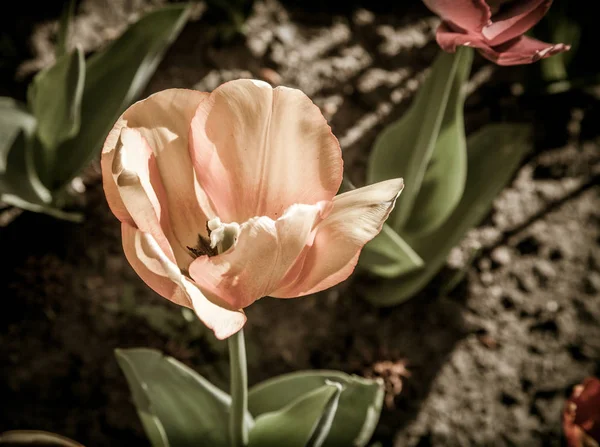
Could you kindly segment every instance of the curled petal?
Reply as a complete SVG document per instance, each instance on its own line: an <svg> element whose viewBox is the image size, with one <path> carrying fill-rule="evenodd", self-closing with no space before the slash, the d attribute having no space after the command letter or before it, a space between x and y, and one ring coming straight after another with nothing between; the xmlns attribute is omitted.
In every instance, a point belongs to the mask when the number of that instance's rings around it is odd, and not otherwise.
<svg viewBox="0 0 600 447"><path fill-rule="evenodd" d="M492 23L483 27L482 34L490 46L495 46L506 42L522 35L540 21L545 15L552 4L552 0L523 0L510 3L496 15L492 16Z"/></svg>
<svg viewBox="0 0 600 447"><path fill-rule="evenodd" d="M244 222L255 216L266 216L272 219L278 219L288 207L295 203L314 204L318 202L331 200L337 191L342 180L342 162L340 146L317 106L301 91L284 87L273 88L262 81L236 80L224 84L211 93L210 99L200 104L191 126L191 152L199 182L215 206L216 214L225 222Z"/></svg>
<svg viewBox="0 0 600 447"><path fill-rule="evenodd" d="M314 243L306 248L298 260L271 295L275 297L288 298L314 293L336 285L350 276L356 265L363 246L380 232L383 224L394 207L395 202L403 187L403 179L393 179L343 193L334 198L332 211L317 227Z"/></svg>
<svg viewBox="0 0 600 447"><path fill-rule="evenodd" d="M187 246L195 246L199 233L204 232L207 219L214 217L209 202L196 180L188 148L189 125L199 104L208 98L208 94L192 90L176 89L169 89L157 93L131 106L121 117L122 124L139 132L147 142L155 157L157 170L164 188L166 200L166 211L169 213L174 240L170 240L172 246L178 245L183 252Z"/></svg>
<svg viewBox="0 0 600 447"><path fill-rule="evenodd" d="M112 173L113 165L115 154L115 149L120 139L122 129L125 123L120 118L112 129L106 139L102 150L101 161L102 179L104 192L110 209L119 221L127 223L131 225L135 225L133 219L122 200L116 183Z"/></svg>
<svg viewBox="0 0 600 447"><path fill-rule="evenodd" d="M201 256L190 265L190 275L201 289L217 296L235 308L244 308L263 296L270 295L302 252L306 245L312 242L315 227L330 210L332 202L320 202L316 205L293 205L287 209L281 218L273 220L265 216L252 218L241 225L237 244L224 253L213 257Z"/></svg>
<svg viewBox="0 0 600 447"><path fill-rule="evenodd" d="M483 56L499 65L506 66L532 63L569 50L571 45L560 44L555 44L546 43L526 36L522 36L514 40L495 47L478 47Z"/></svg>
<svg viewBox="0 0 600 447"><path fill-rule="evenodd" d="M123 246L126 257L133 268L143 281L160 295L180 305L193 309L201 321L208 327L213 330L217 338L224 339L241 329L245 323L246 317L242 311L230 309L219 305L208 299L189 279L182 275L178 267L161 249L157 242L149 233L145 233L123 222L122 227Z"/></svg>
<svg viewBox="0 0 600 447"><path fill-rule="evenodd" d="M485 0L423 0L426 6L444 21L449 22L458 30L479 33L483 27L487 25L490 20L491 12Z"/></svg>
<svg viewBox="0 0 600 447"><path fill-rule="evenodd" d="M164 190L159 178L153 153L146 142L138 131L123 127L112 155L111 172L117 192L134 225L143 232L152 234L162 249L172 260L174 255L165 233L164 229L170 230L168 215L162 212L160 196L164 204Z"/></svg>
<svg viewBox="0 0 600 447"><path fill-rule="evenodd" d="M477 48L484 57L489 60L503 66L527 64L535 62L539 60L570 49L570 45L560 44L553 44L545 43L529 37L523 36L498 46L492 47L482 38L473 34L467 34L456 32L449 27L446 23L442 23L438 28L436 35L436 39L441 48L445 51L450 52L455 52L458 46L468 46Z"/></svg>

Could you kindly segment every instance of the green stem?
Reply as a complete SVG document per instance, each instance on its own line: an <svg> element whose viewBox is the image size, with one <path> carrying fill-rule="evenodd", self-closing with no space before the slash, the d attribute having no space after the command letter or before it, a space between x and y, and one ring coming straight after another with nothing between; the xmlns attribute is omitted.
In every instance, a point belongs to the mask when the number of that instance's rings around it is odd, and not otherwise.
<svg viewBox="0 0 600 447"><path fill-rule="evenodd" d="M230 391L232 399L229 422L229 427L231 443L232 447L243 447L248 445L248 430L245 417L247 410L248 395L247 374L247 366L245 344L243 330L240 331L228 338L228 342L230 362Z"/></svg>

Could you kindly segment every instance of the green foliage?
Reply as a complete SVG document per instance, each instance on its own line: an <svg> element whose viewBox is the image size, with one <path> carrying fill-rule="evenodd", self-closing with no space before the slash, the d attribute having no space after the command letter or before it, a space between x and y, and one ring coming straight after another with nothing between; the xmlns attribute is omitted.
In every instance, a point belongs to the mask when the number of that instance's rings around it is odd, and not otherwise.
<svg viewBox="0 0 600 447"><path fill-rule="evenodd" d="M62 16L58 39L56 63L37 74L28 90L28 109L9 99L0 100L0 197L7 203L33 211L47 213L57 217L75 220L81 216L59 210L64 205L65 187L99 152L104 139L120 114L135 100L146 86L166 50L179 34L189 16L189 6L184 4L169 5L146 14L106 48L86 60L80 48L68 52L68 35L75 2L70 2Z"/></svg>
<svg viewBox="0 0 600 447"><path fill-rule="evenodd" d="M494 199L511 177L530 148L530 128L524 125L508 124L496 124L486 126L468 138L468 172L465 191L458 205L442 226L432 233L422 236L413 236L406 239L421 256L425 262L424 268L410 274L401 276L395 279L381 282L366 291L367 299L377 305L394 305L406 300L425 286L443 265L451 248L459 242L467 230L481 221L489 211Z"/></svg>
<svg viewBox="0 0 600 447"><path fill-rule="evenodd" d="M83 51L78 48L76 50L59 57L54 65L43 70L36 75L29 87L27 96L29 108L37 119L37 135L42 147L42 166L39 166L40 171L45 174L49 173L56 163L56 147L78 134L80 128L81 104L85 75L85 61Z"/></svg>
<svg viewBox="0 0 600 447"><path fill-rule="evenodd" d="M75 0L69 0L69 2L65 5L59 21L59 29L57 37L56 50L55 54L57 59L61 58L65 54L67 53L69 45L69 40L73 18L75 11Z"/></svg>
<svg viewBox="0 0 600 447"><path fill-rule="evenodd" d="M361 447L366 445L373 433L377 424L383 403L384 393L382 382L349 375L336 371L305 371L287 374L270 379L255 386L250 389L248 402L249 410L257 419L257 425L261 415L271 414L289 406L311 393L321 389L328 381L338 383L343 386L336 411L332 421L329 433L323 444L324 447L349 446Z"/></svg>
<svg viewBox="0 0 600 447"><path fill-rule="evenodd" d="M392 214L388 220L389 227L366 246L359 265L386 280L378 282L366 290L367 299L375 304L384 306L397 304L409 298L423 288L443 265L450 249L458 243L468 229L478 223L489 209L495 196L511 177L527 149L527 130L521 126L503 125L486 127L467 141L464 128L464 116L465 89L472 63L472 49L462 46L454 55L440 52L433 65L430 74L418 92L413 103L404 116L384 130L376 140L369 162L367 176L368 184L396 177L405 177L405 187ZM395 239L394 246L389 242Z"/></svg>
<svg viewBox="0 0 600 447"><path fill-rule="evenodd" d="M346 446L365 447L371 437L379 418L384 396L383 385L380 380L369 380L335 371L308 371L283 375L258 384L249 391L248 398L249 411L246 417L250 447L289 446L325 447ZM151 444L156 447L172 447L206 445L216 447L229 446L228 426L231 398L194 371L172 358L152 349L126 349L116 351L117 359L127 379L135 405Z"/></svg>
<svg viewBox="0 0 600 447"><path fill-rule="evenodd" d="M28 446L37 445L41 445L61 447L83 447L82 445L66 437L53 433L37 430L12 430L0 434L0 445L18 446L19 445Z"/></svg>
<svg viewBox="0 0 600 447"><path fill-rule="evenodd" d="M403 176L405 187L395 209L388 220L393 229L398 232L407 229L424 233L432 231L443 222L459 201L464 187L466 156L462 108L464 101L463 85L469 73L472 57L472 49L462 48L455 54L440 52L434 63L429 76L419 90L411 107L401 119L386 128L376 140L368 165L367 182L372 183Z"/></svg>
<svg viewBox="0 0 600 447"><path fill-rule="evenodd" d="M121 113L130 105L146 86L167 49L175 39L187 21L188 9L187 5L171 5L150 12L128 28L124 34L103 51L92 56L86 63L86 80L83 93L81 117L81 130L76 137L58 148L58 158L62 161L53 167L53 187L57 188L67 183L98 153L106 136Z"/></svg>
<svg viewBox="0 0 600 447"><path fill-rule="evenodd" d="M337 408L342 389L342 385L336 382L326 381L324 385L301 396L284 407L278 410L262 414L256 418L255 426L250 433L249 447L278 447L284 445L291 447L321 447L329 433Z"/></svg>
<svg viewBox="0 0 600 447"><path fill-rule="evenodd" d="M231 400L230 396L213 385L197 373L171 357L167 357L158 351L149 349L128 349L116 351L117 360L127 379L135 405L149 440L154 447L179 447L205 445L217 447L225 447L229 445L227 423ZM252 426L252 417L248 414L248 425Z"/></svg>

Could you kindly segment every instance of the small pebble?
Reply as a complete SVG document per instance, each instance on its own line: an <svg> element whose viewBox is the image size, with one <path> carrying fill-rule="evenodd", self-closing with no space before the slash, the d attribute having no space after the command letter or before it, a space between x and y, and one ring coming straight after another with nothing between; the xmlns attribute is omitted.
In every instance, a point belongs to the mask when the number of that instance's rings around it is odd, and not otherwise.
<svg viewBox="0 0 600 447"><path fill-rule="evenodd" d="M501 246L493 250L490 256L491 256L492 261L500 265L505 265L511 262L511 254L509 249L505 246Z"/></svg>

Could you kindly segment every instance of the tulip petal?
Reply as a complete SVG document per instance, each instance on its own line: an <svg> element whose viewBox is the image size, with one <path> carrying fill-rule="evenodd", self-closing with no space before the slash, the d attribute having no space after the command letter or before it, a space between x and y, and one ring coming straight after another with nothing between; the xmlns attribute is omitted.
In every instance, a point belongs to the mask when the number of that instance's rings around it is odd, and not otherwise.
<svg viewBox="0 0 600 447"><path fill-rule="evenodd" d="M170 241L172 245L178 245L183 251L188 246L196 246L199 234L207 235L205 228L207 220L214 217L208 200L196 180L188 148L189 125L199 104L208 98L208 94L192 90L171 89L162 91L134 104L123 114L122 119L127 127L137 129L152 149L156 160L156 165L164 188L168 213L175 241Z"/></svg>
<svg viewBox="0 0 600 447"><path fill-rule="evenodd" d="M102 150L101 159L102 182L105 194L109 207L118 220L131 225L135 225L133 220L121 198L119 191L112 173L112 169L115 153L115 148L118 143L124 123L122 119L119 119L110 132L106 139Z"/></svg>
<svg viewBox="0 0 600 447"><path fill-rule="evenodd" d="M155 158L148 144L137 130L123 127L119 139L115 145L115 149L110 153L112 157L111 170L111 175L122 203L129 214L134 226L144 232L152 234L164 252L172 259L174 255L166 234L170 235L170 227L168 215L162 211L161 202L165 204L164 191L157 171ZM184 252L183 256L191 256Z"/></svg>
<svg viewBox="0 0 600 447"><path fill-rule="evenodd" d="M331 200L339 188L342 177L342 162L339 144L317 106L301 91L284 87L273 88L262 81L236 80L224 84L211 93L209 100L200 104L192 123L190 149L200 184L214 205L216 213L223 222L244 222L255 216L266 216L272 219L280 218L287 208L295 203L313 204Z"/></svg>
<svg viewBox="0 0 600 447"><path fill-rule="evenodd" d="M475 32L479 33L483 27L487 25L490 20L491 14L490 9L484 0L423 0L426 6L443 20L452 24L454 28L458 27L461 30L468 32Z"/></svg>
<svg viewBox="0 0 600 447"><path fill-rule="evenodd" d="M280 283L277 289L270 295L281 298L290 298L317 292L333 286L348 278L354 269L363 246L380 232L383 224L394 207L397 198L403 188L403 179L393 179L346 192L334 198L332 212L318 225L313 245L305 249L303 254Z"/></svg>
<svg viewBox="0 0 600 447"><path fill-rule="evenodd" d="M143 232L123 222L122 227L123 246L126 257L133 268L143 281L157 293L179 305L192 308L202 322L214 332L216 337L220 339L226 338L240 330L245 323L246 319L243 311L229 309L214 303L205 296L195 284L182 275L176 264L164 253L151 235Z"/></svg>
<svg viewBox="0 0 600 447"><path fill-rule="evenodd" d="M526 0L522 1L509 3L506 7L502 8L498 14L492 17L492 23L483 27L482 34L485 38L490 46L494 46L499 45L522 35L540 21L544 16L552 4L552 0Z"/></svg>
<svg viewBox="0 0 600 447"><path fill-rule="evenodd" d="M453 31L446 23L442 23L438 28L436 35L436 39L441 48L445 51L450 52L455 52L457 47L462 45L477 48L482 55L487 59L499 65L504 66L527 64L532 63L570 49L570 45L545 43L535 39L526 36L522 36L498 46L492 47L483 39L477 35L460 33Z"/></svg>
<svg viewBox="0 0 600 447"><path fill-rule="evenodd" d="M570 45L566 45L561 43L557 44L546 43L527 36L523 36L514 40L495 47L478 47L483 56L499 65L506 66L526 64L532 63L541 59L545 59L558 53L564 52L570 50Z"/></svg>
<svg viewBox="0 0 600 447"><path fill-rule="evenodd" d="M315 227L331 209L332 203L323 201L315 205L296 204L289 207L279 219L275 220L265 216L251 218L240 226L240 233L236 244L224 253L213 257L201 256L190 265L189 271L191 276L201 289L217 296L235 308L244 308L258 299L271 293L308 244L312 243Z"/></svg>
<svg viewBox="0 0 600 447"><path fill-rule="evenodd" d="M490 48L478 34L474 33L468 33L458 32L451 28L450 24L443 22L438 28L436 32L436 40L438 44L445 52L455 53L458 46L467 46L477 48L481 48L483 47Z"/></svg>
<svg viewBox="0 0 600 447"><path fill-rule="evenodd" d="M574 387L572 394L566 402L563 411L562 420L564 433L569 447L576 447L590 445L600 442L600 379L593 377L588 377L580 384Z"/></svg>

